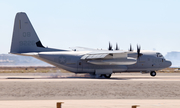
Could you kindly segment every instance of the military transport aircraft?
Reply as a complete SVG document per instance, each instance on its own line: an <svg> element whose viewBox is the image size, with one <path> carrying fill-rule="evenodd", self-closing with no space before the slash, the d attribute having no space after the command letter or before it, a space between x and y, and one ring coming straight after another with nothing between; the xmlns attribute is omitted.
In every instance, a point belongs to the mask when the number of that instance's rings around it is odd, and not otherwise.
<svg viewBox="0 0 180 108"><path fill-rule="evenodd" d="M109 48L106 50L101 50L79 47L75 48L72 50L68 50L49 48L43 46L34 29L30 21L27 16L25 12L20 12L18 13L17 13L15 18L13 34L10 53L19 55L30 56L34 57L48 63L60 68L70 71L74 73L87 73L100 76L104 76L106 78L110 78L112 73L125 72L145 72L150 73L151 77L156 75L156 71L171 66L171 62L165 59L161 53L153 51L145 51L143 50L141 51L139 46L137 46L137 51L133 51L131 45L129 50L125 51L120 51L117 44L115 50L112 50L112 46L113 45L109 44Z"/></svg>

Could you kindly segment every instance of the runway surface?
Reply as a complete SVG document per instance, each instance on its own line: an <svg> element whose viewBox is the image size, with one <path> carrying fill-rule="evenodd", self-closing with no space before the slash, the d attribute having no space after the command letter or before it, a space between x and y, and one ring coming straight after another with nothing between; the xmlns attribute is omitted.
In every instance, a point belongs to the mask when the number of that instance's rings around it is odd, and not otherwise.
<svg viewBox="0 0 180 108"><path fill-rule="evenodd" d="M141 106L136 108L179 108L180 106L179 100L143 100L135 99L137 100L128 99L130 100L118 99L100 99L91 99L87 100L82 99L84 100L31 100L13 101L0 101L0 107L3 108L56 108L56 103L59 102L64 102L64 104L62 104L62 108L131 108L133 104L134 105L138 105Z"/></svg>
<svg viewBox="0 0 180 108"><path fill-rule="evenodd" d="M57 101L64 101L65 103L63 108L75 108L79 107L84 108L91 108L89 107L98 108L120 108L121 106L124 108L130 108L134 104L140 104L142 108L172 108L180 108L180 73L170 73L172 74L164 73L158 73L156 77L152 77L148 74L131 73L119 74L113 74L111 79L107 79L88 76L89 75L84 75L48 73L44 74L38 73L30 73L18 74L14 74L0 74L0 104L1 108L9 108L13 106L17 106L14 108L33 108L50 108L54 108ZM22 105L26 103L25 107Z"/></svg>

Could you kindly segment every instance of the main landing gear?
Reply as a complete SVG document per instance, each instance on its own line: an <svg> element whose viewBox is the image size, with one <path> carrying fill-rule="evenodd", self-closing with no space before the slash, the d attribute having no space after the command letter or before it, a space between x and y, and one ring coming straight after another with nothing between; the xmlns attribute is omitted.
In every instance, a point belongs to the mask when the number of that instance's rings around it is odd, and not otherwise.
<svg viewBox="0 0 180 108"><path fill-rule="evenodd" d="M111 76L111 74L90 74L91 77L98 78L110 78Z"/></svg>
<svg viewBox="0 0 180 108"><path fill-rule="evenodd" d="M101 74L100 77L104 77L103 76L106 78L110 78L111 76L111 74Z"/></svg>
<svg viewBox="0 0 180 108"><path fill-rule="evenodd" d="M150 74L150 75L154 77L155 75L156 77L156 72L155 71L151 71Z"/></svg>

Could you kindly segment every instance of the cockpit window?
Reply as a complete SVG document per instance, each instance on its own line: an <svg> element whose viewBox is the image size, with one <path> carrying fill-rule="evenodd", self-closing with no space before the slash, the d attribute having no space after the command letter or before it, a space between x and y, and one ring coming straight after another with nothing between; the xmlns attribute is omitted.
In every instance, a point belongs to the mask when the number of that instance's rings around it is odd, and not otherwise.
<svg viewBox="0 0 180 108"><path fill-rule="evenodd" d="M164 56L160 53L155 53L158 55L156 56L162 58Z"/></svg>

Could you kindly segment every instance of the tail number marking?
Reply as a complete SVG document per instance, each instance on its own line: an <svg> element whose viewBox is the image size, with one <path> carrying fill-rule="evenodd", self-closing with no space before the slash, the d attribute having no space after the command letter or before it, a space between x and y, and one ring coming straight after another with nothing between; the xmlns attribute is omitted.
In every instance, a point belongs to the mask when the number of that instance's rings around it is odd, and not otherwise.
<svg viewBox="0 0 180 108"><path fill-rule="evenodd" d="M20 41L19 44L21 46L31 46L35 45L35 42L33 41Z"/></svg>
<svg viewBox="0 0 180 108"><path fill-rule="evenodd" d="M31 35L31 33L29 32L23 32L23 37L30 37Z"/></svg>

